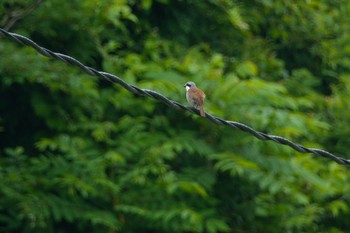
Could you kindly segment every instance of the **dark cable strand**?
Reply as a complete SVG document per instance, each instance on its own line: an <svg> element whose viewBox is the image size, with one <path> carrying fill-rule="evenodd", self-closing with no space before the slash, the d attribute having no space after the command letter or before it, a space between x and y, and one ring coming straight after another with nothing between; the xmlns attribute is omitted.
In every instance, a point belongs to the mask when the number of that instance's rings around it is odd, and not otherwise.
<svg viewBox="0 0 350 233"><path fill-rule="evenodd" d="M53 52L40 46L31 40L21 35L8 32L5 30L0 28L0 35L1 35L33 48L43 55L47 57L58 59L68 64L79 67L82 70L88 74L94 76L98 76L107 80L113 83L117 83L132 93L139 95L145 95L158 100L173 108L180 110L186 110L195 114L199 114L198 110L192 107L183 105L175 101L171 100L157 92L151 90L143 89L127 83L120 78L112 74L106 72L98 71L90 67L86 66L79 61L69 56L62 54ZM238 122L224 120L206 113L206 118L212 122L219 125L227 125L250 134L261 140L270 140L280 144L286 145L301 153L312 153L316 155L331 159L340 164L350 164L350 159L341 158L334 155L329 152L320 149L312 148L307 148L301 145L292 142L280 136L269 135L255 130L248 126Z"/></svg>

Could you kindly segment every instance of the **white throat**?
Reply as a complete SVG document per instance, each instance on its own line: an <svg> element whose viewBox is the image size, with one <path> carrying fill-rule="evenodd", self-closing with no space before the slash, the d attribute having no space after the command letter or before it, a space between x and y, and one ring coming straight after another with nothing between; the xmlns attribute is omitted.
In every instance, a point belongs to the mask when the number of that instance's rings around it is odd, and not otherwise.
<svg viewBox="0 0 350 233"><path fill-rule="evenodd" d="M189 86L186 86L186 91L187 91L191 88Z"/></svg>

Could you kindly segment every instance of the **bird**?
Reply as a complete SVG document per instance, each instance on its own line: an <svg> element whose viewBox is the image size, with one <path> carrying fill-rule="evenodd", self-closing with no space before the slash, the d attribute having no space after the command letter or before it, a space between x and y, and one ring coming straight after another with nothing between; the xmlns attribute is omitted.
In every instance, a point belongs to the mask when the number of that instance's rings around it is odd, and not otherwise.
<svg viewBox="0 0 350 233"><path fill-rule="evenodd" d="M205 117L205 113L203 108L204 102L204 100L206 96L204 92L201 89L197 88L195 83L191 81L188 81L184 86L186 89L186 96L188 103L200 111L200 115L203 117Z"/></svg>

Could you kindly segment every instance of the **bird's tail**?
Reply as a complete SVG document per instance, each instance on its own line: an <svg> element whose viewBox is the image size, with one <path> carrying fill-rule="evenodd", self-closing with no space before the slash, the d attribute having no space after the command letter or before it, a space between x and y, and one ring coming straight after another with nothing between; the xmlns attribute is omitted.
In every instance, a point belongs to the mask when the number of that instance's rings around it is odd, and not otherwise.
<svg viewBox="0 0 350 233"><path fill-rule="evenodd" d="M200 114L202 117L205 117L205 113L203 107L203 105L201 105L199 106Z"/></svg>

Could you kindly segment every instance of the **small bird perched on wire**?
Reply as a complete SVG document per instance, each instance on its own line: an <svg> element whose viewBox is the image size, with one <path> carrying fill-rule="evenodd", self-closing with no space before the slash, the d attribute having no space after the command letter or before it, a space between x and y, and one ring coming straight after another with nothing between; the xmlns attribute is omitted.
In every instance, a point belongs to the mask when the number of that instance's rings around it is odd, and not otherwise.
<svg viewBox="0 0 350 233"><path fill-rule="evenodd" d="M186 96L188 103L200 111L200 115L203 117L205 117L205 113L203 108L205 96L205 94L201 89L197 88L194 82L190 81L183 86L186 88Z"/></svg>

